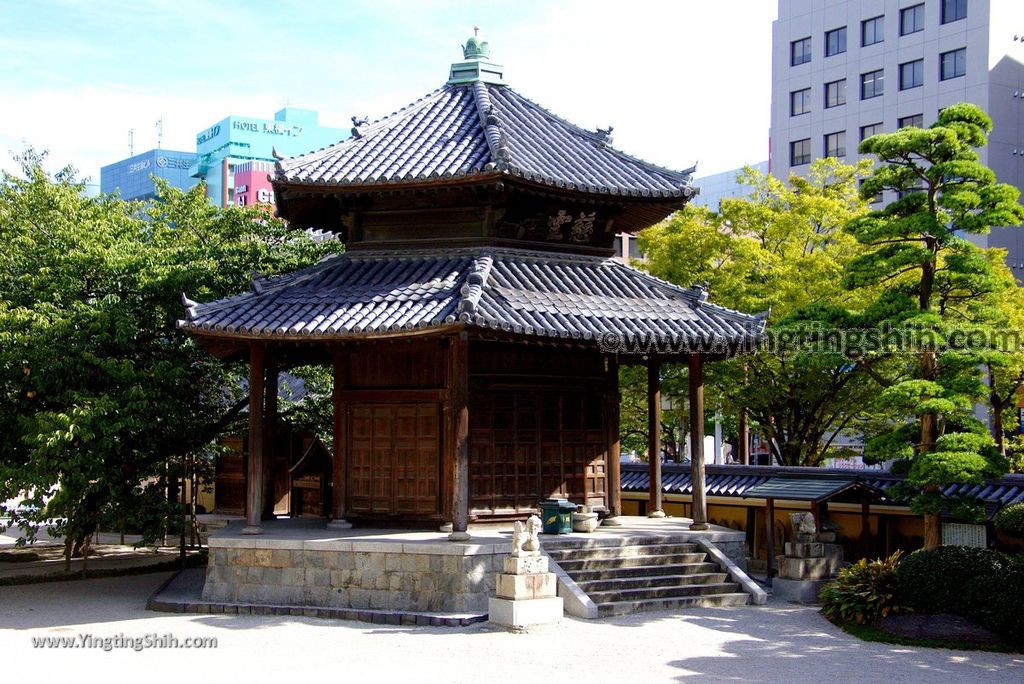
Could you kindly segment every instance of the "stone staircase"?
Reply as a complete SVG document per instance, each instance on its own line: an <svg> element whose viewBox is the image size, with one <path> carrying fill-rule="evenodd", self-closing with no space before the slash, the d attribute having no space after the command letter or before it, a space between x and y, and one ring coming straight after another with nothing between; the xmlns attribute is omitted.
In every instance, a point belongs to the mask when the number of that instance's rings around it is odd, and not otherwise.
<svg viewBox="0 0 1024 684"><path fill-rule="evenodd" d="M728 581L727 573L708 557L707 553L696 544L656 537L632 538L552 541L545 543L546 552L597 606L599 616L619 615L645 611L664 610L688 607L734 606L747 605L751 598L737 583Z"/></svg>

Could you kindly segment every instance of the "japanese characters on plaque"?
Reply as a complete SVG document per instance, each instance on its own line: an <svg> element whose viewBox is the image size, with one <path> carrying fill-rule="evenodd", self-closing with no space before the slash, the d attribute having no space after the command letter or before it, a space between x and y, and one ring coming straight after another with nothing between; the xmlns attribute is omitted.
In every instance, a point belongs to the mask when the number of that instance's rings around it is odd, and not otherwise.
<svg viewBox="0 0 1024 684"><path fill-rule="evenodd" d="M563 227L567 224L571 224L569 228L569 239L574 242L582 243L589 242L593 235L596 212L590 212L580 211L576 217L561 209L555 215L547 218L547 241L562 241L566 238Z"/></svg>

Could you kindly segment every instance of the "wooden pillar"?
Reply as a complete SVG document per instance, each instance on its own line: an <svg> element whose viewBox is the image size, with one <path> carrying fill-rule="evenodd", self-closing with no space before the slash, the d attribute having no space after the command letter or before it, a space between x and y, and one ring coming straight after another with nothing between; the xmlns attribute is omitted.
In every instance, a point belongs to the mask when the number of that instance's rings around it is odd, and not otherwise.
<svg viewBox="0 0 1024 684"><path fill-rule="evenodd" d="M468 339L464 332L454 337L450 346L451 360L450 366L451 372L452 431L453 436L450 460L452 479L452 530L448 538L452 541L465 541L471 538L468 532L469 491L469 464L468 367Z"/></svg>
<svg viewBox="0 0 1024 684"><path fill-rule="evenodd" d="M746 535L747 553L752 557L756 557L756 509L748 504L746 508L746 525L745 529Z"/></svg>
<svg viewBox="0 0 1024 684"><path fill-rule="evenodd" d="M621 526L621 469L620 418L620 399L618 383L619 368L617 358L606 355L608 381L606 387L607 394L606 403L608 453L606 466L608 515L601 524L609 526Z"/></svg>
<svg viewBox="0 0 1024 684"><path fill-rule="evenodd" d="M278 410L278 389L279 371L275 362L266 363L264 393L264 427L262 435L264 464L263 468L264 480L262 520L271 520L275 518L276 494L276 481L275 475L276 445Z"/></svg>
<svg viewBox="0 0 1024 684"><path fill-rule="evenodd" d="M871 554L871 540L870 517L870 500L866 494L861 501L861 524L862 528L859 542L860 544L862 557L866 558L870 558Z"/></svg>
<svg viewBox="0 0 1024 684"><path fill-rule="evenodd" d="M660 363L657 357L653 355L649 358L647 366L648 384L648 452L649 474L649 502L647 516L653 518L660 518L665 517L662 505L661 435L661 418Z"/></svg>
<svg viewBox="0 0 1024 684"><path fill-rule="evenodd" d="M342 348L338 347L333 350L332 358L333 370L332 403L333 420L332 425L332 484L331 519L327 527L334 529L349 529L353 525L346 520L347 482L347 466L348 454L347 447L348 405L344 397L348 382L348 364Z"/></svg>
<svg viewBox="0 0 1024 684"><path fill-rule="evenodd" d="M262 534L263 530L260 524L263 508L264 474L264 456L263 451L264 427L263 423L265 372L265 348L260 342L253 342L250 346L248 454L246 517L246 526L242 529L242 534Z"/></svg>
<svg viewBox="0 0 1024 684"><path fill-rule="evenodd" d="M749 420L746 410L741 410L738 419L738 460L741 465L749 465L750 447L750 439Z"/></svg>
<svg viewBox="0 0 1024 684"><path fill-rule="evenodd" d="M750 441L749 418L746 409L741 409L738 418L738 460L741 465L749 465L750 455ZM748 367L744 363L744 381L748 381Z"/></svg>
<svg viewBox="0 0 1024 684"><path fill-rule="evenodd" d="M774 526L774 498L766 498L766 518L765 522L767 558L766 563L766 577L768 581L771 581L775 573L775 569Z"/></svg>
<svg viewBox="0 0 1024 684"><path fill-rule="evenodd" d="M709 530L707 516L704 447L704 396L703 357L696 352L689 355L689 370L688 377L691 451L692 521L690 526L692 530Z"/></svg>

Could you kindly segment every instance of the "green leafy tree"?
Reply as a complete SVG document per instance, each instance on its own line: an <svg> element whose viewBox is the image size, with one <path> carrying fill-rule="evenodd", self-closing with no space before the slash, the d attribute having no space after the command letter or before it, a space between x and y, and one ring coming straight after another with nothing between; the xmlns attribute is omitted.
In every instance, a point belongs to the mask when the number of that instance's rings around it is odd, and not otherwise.
<svg viewBox="0 0 1024 684"><path fill-rule="evenodd" d="M182 314L181 293L206 301L245 290L254 271L273 274L313 263L338 243L316 244L255 210L211 207L201 186L184 193L161 184L157 201L129 203L112 196L85 197L70 168L51 177L41 168L42 156L30 150L20 158L21 175L5 174L0 182L0 435L0 500L23 498L40 509L8 512L31 540L41 521L56 519L56 532L66 536L69 554L88 539L104 515L132 522L149 540L162 533L169 511L163 485L180 474L186 458L206 455L210 444L238 415L247 400L239 391L241 367L221 364L175 327Z"/></svg>
<svg viewBox="0 0 1024 684"><path fill-rule="evenodd" d="M737 179L750 188L747 198L723 201L719 214L702 207L688 207L663 223L640 234L640 246L647 259L645 267L655 275L685 286L706 281L713 302L744 311L771 310L771 331L799 333L812 325L822 329L857 326L859 320L846 312L871 300L867 291L852 292L841 285L845 267L862 249L843 228L849 220L867 211L867 203L858 196L857 181L869 173L870 161L854 166L829 158L814 161L806 177L792 176L787 183L748 168ZM785 465L819 465L828 453L834 436L866 412L878 387L870 372L884 360L873 357L852 358L842 350L815 352L798 347L770 350L708 368L708 405L735 417L745 412L768 438L776 461Z"/></svg>
<svg viewBox="0 0 1024 684"><path fill-rule="evenodd" d="M917 331L913 347L919 350L902 374L883 393L883 398L907 420L868 444L868 453L878 458L900 458L906 461L908 484L916 490L911 504L925 516L925 546L931 550L942 542L938 515L945 504L940 495L942 485L959 482L976 482L1004 467L993 441L972 415L972 403L987 398L980 371L982 363L996 364L1003 350L993 343L995 329L991 306L1007 285L993 267L994 257L972 244L965 236L986 234L992 226L1018 226L1024 219L1024 209L1018 203L1019 190L997 182L994 173L980 162L976 149L985 145L993 123L978 106L962 103L945 108L934 125L926 129L911 127L865 139L859 152L876 156L880 163L862 185L862 197L869 198L885 191L897 192L900 198L882 208L851 220L846 229L866 249L847 264L844 282L851 289L884 287L881 295L864 311L874 322ZM968 345L950 344L968 332L987 342Z"/></svg>

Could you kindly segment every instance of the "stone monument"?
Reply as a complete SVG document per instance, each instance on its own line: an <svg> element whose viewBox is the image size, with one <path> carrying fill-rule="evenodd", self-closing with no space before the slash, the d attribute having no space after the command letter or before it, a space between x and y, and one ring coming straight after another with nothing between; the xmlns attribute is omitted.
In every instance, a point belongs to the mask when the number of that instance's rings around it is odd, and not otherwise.
<svg viewBox="0 0 1024 684"><path fill-rule="evenodd" d="M785 553L778 558L779 575L773 579L773 593L778 597L797 603L817 603L819 589L836 575L843 561L842 547L834 542L835 533L819 533L814 516L809 512L790 513L794 539L784 545Z"/></svg>
<svg viewBox="0 0 1024 684"><path fill-rule="evenodd" d="M557 596L557 584L556 575L548 571L548 558L540 553L539 533L542 525L538 516L531 516L525 525L517 520L514 527L511 552L503 561L503 571L497 575L496 588L496 597L489 599L489 622L517 630L540 624L558 622L563 617L563 599Z"/></svg>

